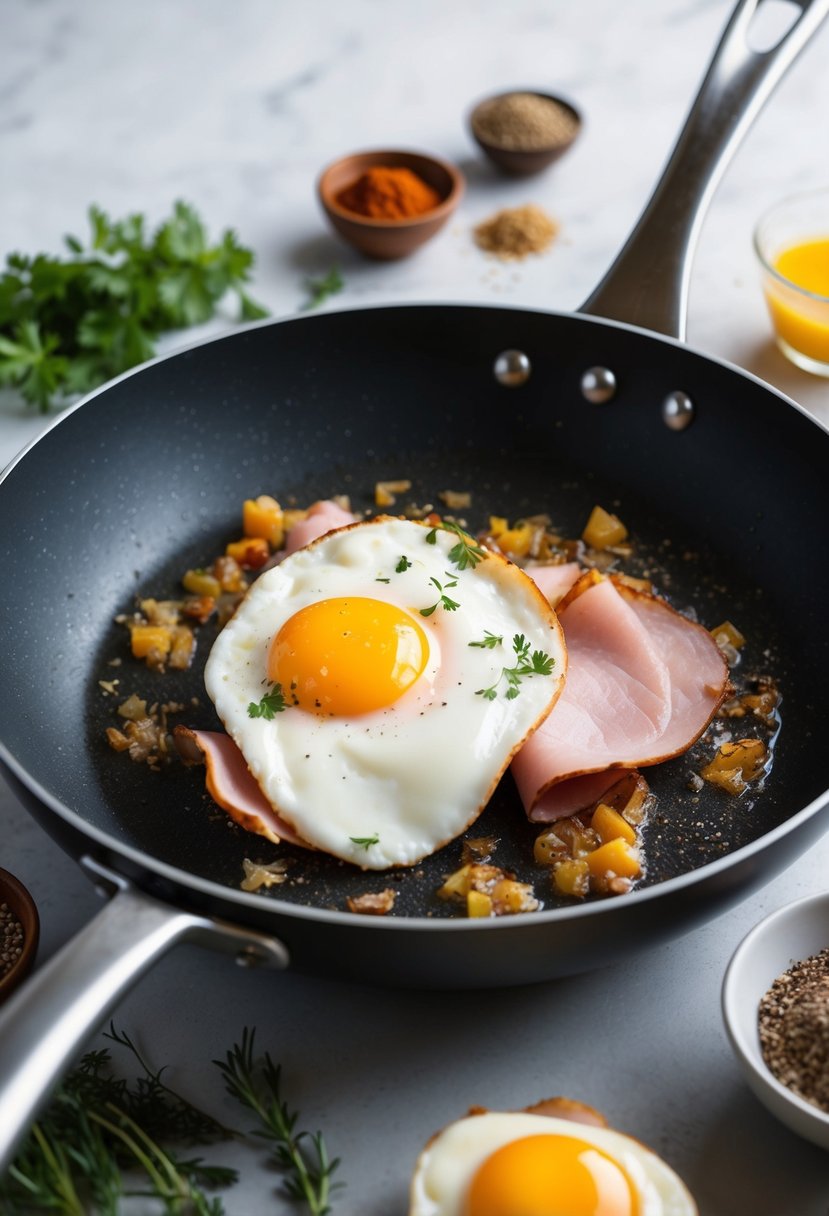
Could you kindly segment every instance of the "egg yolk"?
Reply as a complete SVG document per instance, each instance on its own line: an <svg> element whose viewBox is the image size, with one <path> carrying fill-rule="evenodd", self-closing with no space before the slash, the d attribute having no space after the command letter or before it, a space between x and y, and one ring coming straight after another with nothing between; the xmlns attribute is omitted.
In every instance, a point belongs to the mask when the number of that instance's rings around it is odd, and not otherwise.
<svg viewBox="0 0 829 1216"><path fill-rule="evenodd" d="M419 623L403 609L380 600L358 597L326 599L306 606L287 620L272 642L268 662L268 677L281 685L287 703L318 714L342 716L359 715L391 706L421 676L430 654L427 638Z"/></svg>
<svg viewBox="0 0 829 1216"><path fill-rule="evenodd" d="M468 1193L464 1216L638 1216L640 1209L634 1186L621 1165L603 1151L587 1141L563 1135L539 1134L515 1140L494 1151L477 1170Z"/></svg>

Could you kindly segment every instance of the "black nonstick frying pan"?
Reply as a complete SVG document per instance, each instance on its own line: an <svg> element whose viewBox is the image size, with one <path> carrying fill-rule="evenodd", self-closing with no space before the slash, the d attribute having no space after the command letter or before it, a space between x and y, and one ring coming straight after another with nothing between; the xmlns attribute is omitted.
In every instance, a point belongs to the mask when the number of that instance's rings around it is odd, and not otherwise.
<svg viewBox="0 0 829 1216"><path fill-rule="evenodd" d="M0 758L13 787L42 824L114 896L92 924L27 984L0 1018L0 1167L61 1068L117 998L158 955L181 937L209 939L246 961L379 982L431 986L509 985L574 973L666 939L721 911L795 859L827 826L820 730L829 664L823 609L829 589L825 555L827 433L793 403L741 371L687 349L681 342L688 257L702 210L719 171L769 91L829 10L829 0L803 0L798 20L772 53L748 51L744 34L758 0L743 0L733 17L664 177L627 249L581 313L574 316L480 307L391 306L255 326L156 362L109 385L72 410L6 471L0 487L0 537L4 582L0 640ZM434 891L461 856L454 844L410 871L369 876L328 858L292 857L291 881L262 895L240 891L241 858L273 856L272 846L235 831L209 810L198 774L177 766L158 774L114 754L103 739L114 708L97 682L113 675L107 661L124 648L113 617L132 608L136 594L173 594L183 568L201 564L234 537L242 499L266 491L299 503L348 492L356 509L369 505L377 478L411 477L413 499L434 502L440 489L472 490L471 529L493 512L514 518L547 510L566 534L577 535L595 501L615 509L637 538L640 554L679 607L694 607L708 626L731 617L749 638L745 661L775 677L783 692L783 727L765 791L742 799L688 790L689 761L672 761L649 774L659 808L647 830L647 881L627 897L561 907L550 897L540 913L475 922L449 917ZM501 837L497 861L536 881L529 830L508 778L473 831ZM156 699L202 698L189 723L214 725L197 667L179 677L120 670L123 689ZM390 885L399 891L394 916L370 918L345 911L346 896ZM504 377L505 366L531 373Z"/></svg>

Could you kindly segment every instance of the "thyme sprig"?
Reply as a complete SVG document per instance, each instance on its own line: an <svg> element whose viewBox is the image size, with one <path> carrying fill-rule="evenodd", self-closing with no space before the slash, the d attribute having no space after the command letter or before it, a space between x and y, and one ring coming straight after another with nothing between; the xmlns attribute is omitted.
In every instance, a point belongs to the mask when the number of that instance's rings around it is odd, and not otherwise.
<svg viewBox="0 0 829 1216"><path fill-rule="evenodd" d="M254 1063L254 1031L244 1028L241 1044L235 1044L223 1060L214 1061L223 1076L228 1093L255 1115L258 1125L253 1134L270 1142L272 1160L284 1172L283 1189L288 1197L304 1202L311 1216L326 1216L331 1210L329 1200L333 1191L343 1184L331 1180L339 1164L339 1159L329 1160L322 1133L310 1134L303 1130L295 1131L299 1113L290 1109L281 1092L281 1071L267 1052L258 1067Z"/></svg>
<svg viewBox="0 0 829 1216"><path fill-rule="evenodd" d="M445 584L441 584L437 578L433 577L429 580L437 589L439 593L439 597L437 601L429 607L420 609L419 612L424 617L430 617L440 605L447 611L456 611L460 604L452 599L445 593L458 585L457 579L449 572L445 572L450 581Z"/></svg>
<svg viewBox="0 0 829 1216"><path fill-rule="evenodd" d="M475 568L479 562L487 557L487 550L476 543L474 539L462 528L456 522L449 520L443 520L438 524L434 526L426 536L426 542L430 544L436 544L437 531L442 530L455 534L458 538L457 543L448 552L448 558L462 571L468 568Z"/></svg>
<svg viewBox="0 0 829 1216"><path fill-rule="evenodd" d="M495 700L502 680L506 682L506 699L511 700L516 698L521 691L520 686L522 679L538 675L551 675L555 664L555 659L539 649L531 652L530 645L522 635L518 634L513 636L513 651L518 661L511 667L503 667L497 681L488 688L476 690L476 695L480 695L489 700ZM486 640L478 645L490 645Z"/></svg>

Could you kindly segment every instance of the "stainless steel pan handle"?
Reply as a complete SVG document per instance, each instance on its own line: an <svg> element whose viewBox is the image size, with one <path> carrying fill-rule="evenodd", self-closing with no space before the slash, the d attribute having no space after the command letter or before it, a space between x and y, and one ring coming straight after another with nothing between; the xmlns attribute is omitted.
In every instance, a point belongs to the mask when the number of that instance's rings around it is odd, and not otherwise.
<svg viewBox="0 0 829 1216"><path fill-rule="evenodd" d="M115 1003L162 954L180 940L210 943L235 954L240 961L282 968L288 965L287 951L274 939L171 907L137 891L122 879L106 875L117 887L117 894L89 924L14 994L0 1015L0 1077L4 1078L0 1101L0 1175L11 1162L22 1137L52 1091L53 1086Z"/></svg>
<svg viewBox="0 0 829 1216"><path fill-rule="evenodd" d="M741 0L728 23L679 138L645 211L607 274L581 308L582 313L630 322L640 327L685 339L690 263L703 218L714 189L736 148L773 90L829 12L829 0L790 0L801 12L776 45L767 51L752 50L747 41L748 27L765 0Z"/></svg>

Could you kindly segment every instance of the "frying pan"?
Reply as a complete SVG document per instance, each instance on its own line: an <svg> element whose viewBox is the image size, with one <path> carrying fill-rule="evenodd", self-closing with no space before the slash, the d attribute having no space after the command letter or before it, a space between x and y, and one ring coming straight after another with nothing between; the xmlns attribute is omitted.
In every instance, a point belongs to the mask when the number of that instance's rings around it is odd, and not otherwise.
<svg viewBox="0 0 829 1216"><path fill-rule="evenodd" d="M108 385L68 412L6 471L0 487L0 535L5 592L0 632L0 758L11 784L36 818L113 898L89 926L30 981L0 1017L0 1164L6 1161L54 1079L117 998L164 951L183 938L210 941L246 962L379 982L439 987L510 985L574 973L657 943L720 912L795 859L826 827L826 797L816 740L829 673L829 646L821 620L829 579L819 556L826 512L827 434L796 405L754 378L682 345L689 253L716 177L764 99L829 10L829 0L802 0L796 23L771 53L749 51L745 34L758 0L741 0L729 24L661 183L621 257L578 316L460 305L374 308L255 326L156 361ZM205 562L232 536L243 498L266 491L302 503L343 491L362 509L378 478L406 475L420 503L446 488L473 490L472 529L491 511L513 518L548 509L563 530L576 535L594 501L614 505L678 606L695 607L710 626L730 616L750 638L746 662L767 665L784 691L784 728L763 796L739 800L687 790L688 761L679 759L651 773L659 809L647 831L647 882L627 897L575 906L548 905L536 914L476 922L448 917L434 890L460 860L454 844L410 871L367 876L327 857L292 857L289 882L263 895L239 890L243 856L270 856L270 846L236 832L211 812L197 775L179 766L158 774L112 753L103 739L114 708L99 686L120 646L114 616L132 608L136 594L172 593L184 568ZM501 837L497 860L528 877L531 835L507 778L473 832ZM122 689L157 699L185 700L200 691L198 670L176 677L121 669ZM371 918L345 912L345 896L389 885L400 891L393 917ZM520 351L532 374L511 387L492 371L503 351ZM187 719L199 727L215 724L210 705L200 704Z"/></svg>

